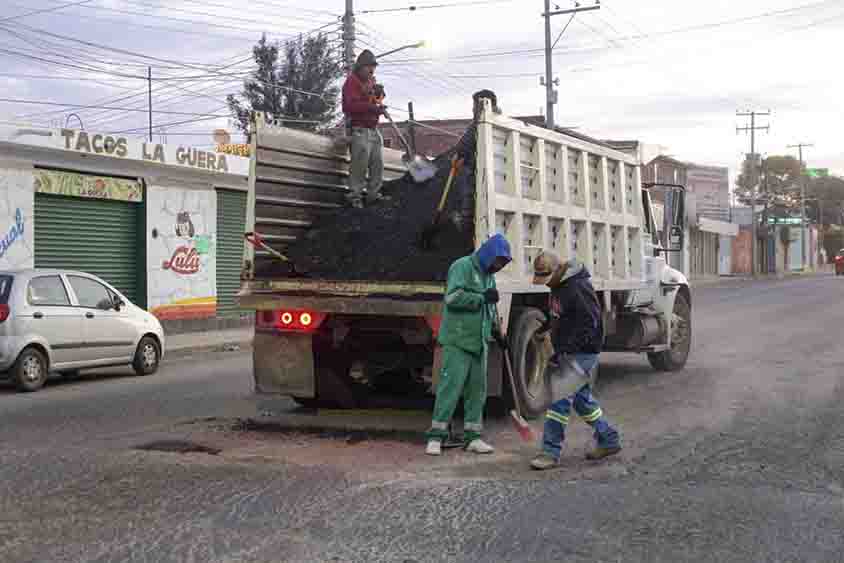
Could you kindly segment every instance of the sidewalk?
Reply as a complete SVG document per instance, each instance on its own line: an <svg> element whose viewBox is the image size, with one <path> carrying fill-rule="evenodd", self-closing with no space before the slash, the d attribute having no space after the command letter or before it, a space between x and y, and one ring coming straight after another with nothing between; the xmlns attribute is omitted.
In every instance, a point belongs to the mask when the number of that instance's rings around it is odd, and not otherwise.
<svg viewBox="0 0 844 563"><path fill-rule="evenodd" d="M184 333L180 334L166 335L165 359L185 357L202 352L225 351L241 351L251 349L254 335L254 327L248 327L229 330Z"/></svg>
<svg viewBox="0 0 844 563"><path fill-rule="evenodd" d="M738 282L769 281L801 277L818 276L828 276L833 275L833 272L827 269L813 271L795 271L773 274L758 274L755 280L750 276L745 274L725 276L717 276L693 279L689 280L690 286L693 288L707 287Z"/></svg>

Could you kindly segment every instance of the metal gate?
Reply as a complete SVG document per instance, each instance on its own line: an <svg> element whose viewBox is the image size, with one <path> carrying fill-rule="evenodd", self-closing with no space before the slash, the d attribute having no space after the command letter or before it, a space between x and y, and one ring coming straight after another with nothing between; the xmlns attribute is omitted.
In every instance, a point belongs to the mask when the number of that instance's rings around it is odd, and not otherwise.
<svg viewBox="0 0 844 563"><path fill-rule="evenodd" d="M99 276L123 293L127 298L140 307L146 307L145 273L143 231L143 204L124 201L63 196L46 193L36 193L34 200L34 260L36 268L50 268L78 270Z"/></svg>
<svg viewBox="0 0 844 563"><path fill-rule="evenodd" d="M217 317L234 317L240 312L237 304L236 295L240 287L240 277L243 252L246 207L247 203L247 192L240 191L217 189L217 260L216 265L217 287Z"/></svg>

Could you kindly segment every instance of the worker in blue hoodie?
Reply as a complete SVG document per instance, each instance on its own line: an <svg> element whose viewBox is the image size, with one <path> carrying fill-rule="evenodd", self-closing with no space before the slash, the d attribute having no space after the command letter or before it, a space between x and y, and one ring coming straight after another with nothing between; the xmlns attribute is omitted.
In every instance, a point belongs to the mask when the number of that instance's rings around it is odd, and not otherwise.
<svg viewBox="0 0 844 563"><path fill-rule="evenodd" d="M597 446L587 454L587 459L598 460L618 453L621 449L619 434L607 421L599 404L591 393L591 383L597 370L599 354L603 343L603 330L602 309L590 279L591 275L586 268L575 260L563 262L554 253L542 252L534 261L534 283L548 286L551 291L549 302L550 319L539 333L550 331L554 352L551 362L557 367L576 370L584 383L572 397L552 397L555 401L546 412L541 451L530 463L533 468L539 470L551 469L559 464L562 446L572 407L579 417L593 428Z"/></svg>
<svg viewBox="0 0 844 563"><path fill-rule="evenodd" d="M442 455L442 442L449 437L448 427L461 395L464 403L464 438L466 451L478 454L490 454L494 448L482 440L483 414L487 393L487 357L490 341L494 338L503 342L496 310L499 299L494 276L512 260L509 242L501 235L497 234L490 238L473 254L456 260L449 268L442 320L438 340L442 347L443 359L437 388L431 428L427 434L428 442L426 450L427 455Z"/></svg>

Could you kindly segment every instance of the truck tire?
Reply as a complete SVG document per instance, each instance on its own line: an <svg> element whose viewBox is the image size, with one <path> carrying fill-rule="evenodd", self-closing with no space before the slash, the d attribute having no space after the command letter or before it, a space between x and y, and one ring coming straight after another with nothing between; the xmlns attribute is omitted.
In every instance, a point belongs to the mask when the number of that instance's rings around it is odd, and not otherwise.
<svg viewBox="0 0 844 563"><path fill-rule="evenodd" d="M677 295L675 300L671 322L672 337L670 349L662 352L648 354L648 358L653 368L659 371L678 371L684 368L689 354L692 336L691 327L691 309L687 298L682 292Z"/></svg>
<svg viewBox="0 0 844 563"><path fill-rule="evenodd" d="M508 332L508 339L515 382L517 400L524 416L528 418L535 418L541 415L551 403L551 392L549 383L545 378L545 369L549 356L550 345L543 342L550 336L537 337L536 333L546 320L546 316L540 309L529 307L514 310L512 319ZM505 372L505 385L510 386Z"/></svg>

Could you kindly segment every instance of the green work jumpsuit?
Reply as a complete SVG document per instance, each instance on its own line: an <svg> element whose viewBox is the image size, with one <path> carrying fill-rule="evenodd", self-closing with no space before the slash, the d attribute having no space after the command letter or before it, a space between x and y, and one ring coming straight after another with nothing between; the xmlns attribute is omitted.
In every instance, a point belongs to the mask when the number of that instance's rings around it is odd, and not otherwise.
<svg viewBox="0 0 844 563"><path fill-rule="evenodd" d="M443 360L436 392L436 397L431 428L427 434L427 439L438 439L442 441L448 438L448 426L462 394L464 402L464 439L467 444L480 436L483 426L483 414L487 393L487 356L493 328L497 321L496 306L485 302L484 291L496 287L494 276L481 265L481 252L456 260L449 269L443 316L438 341L443 348Z"/></svg>

